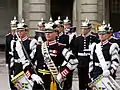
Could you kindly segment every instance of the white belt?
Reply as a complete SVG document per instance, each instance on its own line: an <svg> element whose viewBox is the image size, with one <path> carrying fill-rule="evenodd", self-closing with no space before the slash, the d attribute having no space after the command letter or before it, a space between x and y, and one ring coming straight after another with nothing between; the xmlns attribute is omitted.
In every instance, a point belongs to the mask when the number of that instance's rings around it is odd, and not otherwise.
<svg viewBox="0 0 120 90"><path fill-rule="evenodd" d="M78 53L78 56L89 56L91 54L89 53Z"/></svg>
<svg viewBox="0 0 120 90"><path fill-rule="evenodd" d="M10 55L13 55L13 52L9 52Z"/></svg>
<svg viewBox="0 0 120 90"><path fill-rule="evenodd" d="M100 63L95 63L95 66L97 66L101 67Z"/></svg>
<svg viewBox="0 0 120 90"><path fill-rule="evenodd" d="M19 63L22 61L19 59L14 59L14 62Z"/></svg>
<svg viewBox="0 0 120 90"><path fill-rule="evenodd" d="M110 61L106 61L107 69L110 67L111 63ZM101 64L99 63L95 63L95 66L97 66L101 67Z"/></svg>

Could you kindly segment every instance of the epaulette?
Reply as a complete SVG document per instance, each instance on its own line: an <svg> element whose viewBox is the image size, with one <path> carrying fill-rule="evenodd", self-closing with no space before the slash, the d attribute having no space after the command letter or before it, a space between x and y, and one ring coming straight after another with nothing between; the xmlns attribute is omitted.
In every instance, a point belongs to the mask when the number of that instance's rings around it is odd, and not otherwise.
<svg viewBox="0 0 120 90"><path fill-rule="evenodd" d="M94 34L90 34L91 36L95 36L96 38L96 35Z"/></svg>
<svg viewBox="0 0 120 90"><path fill-rule="evenodd" d="M12 33L9 33L4 36L7 36L11 34Z"/></svg>
<svg viewBox="0 0 120 90"><path fill-rule="evenodd" d="M91 32L92 33L89 35L94 36L96 37L97 33Z"/></svg>
<svg viewBox="0 0 120 90"><path fill-rule="evenodd" d="M33 40L33 38L28 38L28 40Z"/></svg>
<svg viewBox="0 0 120 90"><path fill-rule="evenodd" d="M110 44L112 44L112 42L107 42Z"/></svg>
<svg viewBox="0 0 120 90"><path fill-rule="evenodd" d="M80 34L76 36L76 38L82 36L82 34Z"/></svg>
<svg viewBox="0 0 120 90"><path fill-rule="evenodd" d="M41 45L40 42L36 42L36 45Z"/></svg>
<svg viewBox="0 0 120 90"><path fill-rule="evenodd" d="M58 46L65 46L67 44L58 43Z"/></svg>

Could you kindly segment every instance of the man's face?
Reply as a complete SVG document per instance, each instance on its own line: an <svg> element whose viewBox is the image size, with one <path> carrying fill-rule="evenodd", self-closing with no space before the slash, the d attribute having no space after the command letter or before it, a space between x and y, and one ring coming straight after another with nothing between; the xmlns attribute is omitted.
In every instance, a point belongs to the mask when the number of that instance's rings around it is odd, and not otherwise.
<svg viewBox="0 0 120 90"><path fill-rule="evenodd" d="M107 33L108 39L112 36L112 33Z"/></svg>
<svg viewBox="0 0 120 90"><path fill-rule="evenodd" d="M72 26L69 24L64 24L64 28L70 28Z"/></svg>
<svg viewBox="0 0 120 90"><path fill-rule="evenodd" d="M89 33L90 32L90 28L82 28L82 33L81 31L82 35L85 35Z"/></svg>
<svg viewBox="0 0 120 90"><path fill-rule="evenodd" d="M19 29L18 34L20 38L24 38L28 33L28 30L20 30Z"/></svg>
<svg viewBox="0 0 120 90"><path fill-rule="evenodd" d="M59 32L59 33L64 31L64 27L60 26L58 26L57 29Z"/></svg>
<svg viewBox="0 0 120 90"><path fill-rule="evenodd" d="M56 40L57 32L48 32L50 33L45 33L45 34L47 41L52 41Z"/></svg>
<svg viewBox="0 0 120 90"><path fill-rule="evenodd" d="M99 35L99 39L102 41L104 41L108 39L108 37L107 33L103 34L97 34Z"/></svg>
<svg viewBox="0 0 120 90"><path fill-rule="evenodd" d="M43 26L39 26L40 30L45 30L45 27Z"/></svg>

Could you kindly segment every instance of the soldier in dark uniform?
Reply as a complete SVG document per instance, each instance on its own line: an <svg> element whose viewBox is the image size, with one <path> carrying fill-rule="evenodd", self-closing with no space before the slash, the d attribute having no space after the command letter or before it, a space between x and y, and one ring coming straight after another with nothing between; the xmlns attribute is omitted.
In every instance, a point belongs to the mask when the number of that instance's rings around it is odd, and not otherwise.
<svg viewBox="0 0 120 90"><path fill-rule="evenodd" d="M56 39L57 35L58 36L57 32L58 34L57 30L53 29L52 25L49 22L46 27L45 34L47 41L43 43L41 44L43 45L38 45L36 50L36 54L35 55L34 60L37 60L37 64L36 69L38 74L42 79L44 83L45 89L47 90L51 90L55 89L60 90L58 83L54 82L57 81L52 77L51 73L56 73L55 68L54 71L52 72L50 72L51 63L45 63L47 62L46 60L46 56L47 56L47 60L51 59L50 60L50 61L52 60L54 64L52 64L52 66L56 65L55 66L60 73L56 76L56 80L57 79L59 83L63 77L67 77L67 74L76 68L77 66L78 61L77 60L71 52L67 49L65 49L65 45L57 42ZM34 85L33 90L43 90L41 86L42 85L40 85L36 83L34 83ZM66 60L66 65L62 66L61 66L64 60ZM45 46L47 50L46 51L48 51L48 54L46 55L47 52L45 52L45 55L44 52L42 52L46 49L44 48ZM50 58L48 58L49 56L50 54ZM53 68L55 67L51 67ZM57 84L57 88L56 86Z"/></svg>
<svg viewBox="0 0 120 90"><path fill-rule="evenodd" d="M117 43L119 47L119 52L118 52L120 55L120 40L119 39L114 37L113 35L113 31L114 31L112 27L111 27L109 23L106 27L107 31L108 41L112 43ZM116 75L116 71L114 71L113 76L115 80Z"/></svg>
<svg viewBox="0 0 120 90"><path fill-rule="evenodd" d="M76 27L75 26L73 27L70 20L69 20L67 16L65 20L63 20L64 24L64 33L68 35L72 34L72 33L76 34Z"/></svg>
<svg viewBox="0 0 120 90"><path fill-rule="evenodd" d="M119 61L118 50L118 44L116 43L111 43L108 39L108 35L106 34L110 32L110 30L109 26L105 25L103 25L99 27L98 34L100 39L100 43L96 44L95 43L91 49L92 53L91 51L91 57L90 68L89 70L91 78L95 79L96 78L100 75L102 74L102 75L106 77L110 75L114 78L115 78L114 72L115 73L119 65ZM98 54L99 52L99 56ZM106 63L103 63L104 62Z"/></svg>
<svg viewBox="0 0 120 90"><path fill-rule="evenodd" d="M90 22L88 22L90 21L86 19L83 23L82 21L81 30L82 28L82 34L75 38L73 45L72 43L72 48L73 52L77 58L79 62L78 66L78 70L79 84L79 90L85 90L88 86L88 79L89 81L88 77L89 79L88 74L89 67L90 55L90 48L92 43L94 42L98 42L98 40L95 36L91 34L91 30L92 26Z"/></svg>
<svg viewBox="0 0 120 90"><path fill-rule="evenodd" d="M42 43L42 42L46 41L45 34L41 31L45 30L45 20L44 22L43 17L40 22L39 22L37 26L39 27L38 30L35 30L35 38L37 41Z"/></svg>
<svg viewBox="0 0 120 90"><path fill-rule="evenodd" d="M109 23L107 26L107 28L110 30L107 31L108 39L109 41L113 43L117 43L119 46L119 55L120 53L120 39L112 35L115 35L113 34L114 30L113 29L110 25Z"/></svg>
<svg viewBox="0 0 120 90"><path fill-rule="evenodd" d="M11 32L10 33L6 35L6 39L5 52L6 64L8 64L9 75L9 79L10 87L12 90L16 90L16 89L12 83L11 81L11 77L12 71L11 73L12 68L10 68L10 64L11 60L10 62L11 58L11 55L8 53L11 51L10 47L11 49L11 44L10 46L11 41L16 39L15 34L15 32L17 28L17 23L18 23L16 19L16 17L14 17L14 21L13 19L10 24L11 24Z"/></svg>
<svg viewBox="0 0 120 90"><path fill-rule="evenodd" d="M56 30L58 30L58 35L57 40L58 42L66 45L67 46L68 45L69 47L69 35L66 35L64 32L64 27L62 19L61 21L60 18L57 18L59 19L54 22L54 23L56 26Z"/></svg>
<svg viewBox="0 0 120 90"><path fill-rule="evenodd" d="M58 31L58 36L57 41L60 43L64 44L66 47L66 48L70 48L71 43L75 37L75 35L72 36L71 34L71 36L66 34L65 35L63 22L64 21L60 20L59 16L58 18L59 19L54 22L57 26L57 28L56 28ZM72 80L73 72L71 72L67 77L66 81L65 82L64 90L71 90L72 88ZM64 62L63 65L67 63L65 62Z"/></svg>

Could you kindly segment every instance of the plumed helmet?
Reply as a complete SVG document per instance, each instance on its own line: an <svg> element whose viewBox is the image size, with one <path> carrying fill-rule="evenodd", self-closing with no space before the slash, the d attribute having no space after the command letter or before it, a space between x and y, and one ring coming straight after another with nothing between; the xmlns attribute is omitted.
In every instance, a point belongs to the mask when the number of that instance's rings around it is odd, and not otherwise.
<svg viewBox="0 0 120 90"><path fill-rule="evenodd" d="M87 18L86 18L84 22L82 22L81 27L82 28L91 28L92 26L92 25Z"/></svg>
<svg viewBox="0 0 120 90"><path fill-rule="evenodd" d="M56 32L57 31L54 26L56 24L52 23L46 23L45 26L45 30L42 31L46 33L49 32Z"/></svg>
<svg viewBox="0 0 120 90"><path fill-rule="evenodd" d="M40 27L41 26L45 26L45 22L42 17L39 23L38 21L38 25L36 25Z"/></svg>
<svg viewBox="0 0 120 90"><path fill-rule="evenodd" d="M113 32L113 29L108 22L108 24L103 23L98 29L98 33L101 34L109 33Z"/></svg>
<svg viewBox="0 0 120 90"><path fill-rule="evenodd" d="M58 26L63 26L64 28L63 22L60 18L60 17L59 15L58 20L57 20L53 23Z"/></svg>
<svg viewBox="0 0 120 90"><path fill-rule="evenodd" d="M17 25L17 30L23 30L28 29L27 23L26 25L23 18L20 24L19 22Z"/></svg>
<svg viewBox="0 0 120 90"><path fill-rule="evenodd" d="M113 28L109 25L111 24L109 22L108 25L107 25L109 29L108 30L107 32L111 32L109 33L113 32Z"/></svg>
<svg viewBox="0 0 120 90"><path fill-rule="evenodd" d="M68 17L67 15L66 19L63 20L64 24L71 24L71 22Z"/></svg>
<svg viewBox="0 0 120 90"><path fill-rule="evenodd" d="M50 17L49 22L46 24L54 25L54 23L52 17Z"/></svg>
<svg viewBox="0 0 120 90"><path fill-rule="evenodd" d="M10 24L11 26L11 30L16 30L17 28L18 20L17 22L15 15L13 21L12 19Z"/></svg>

